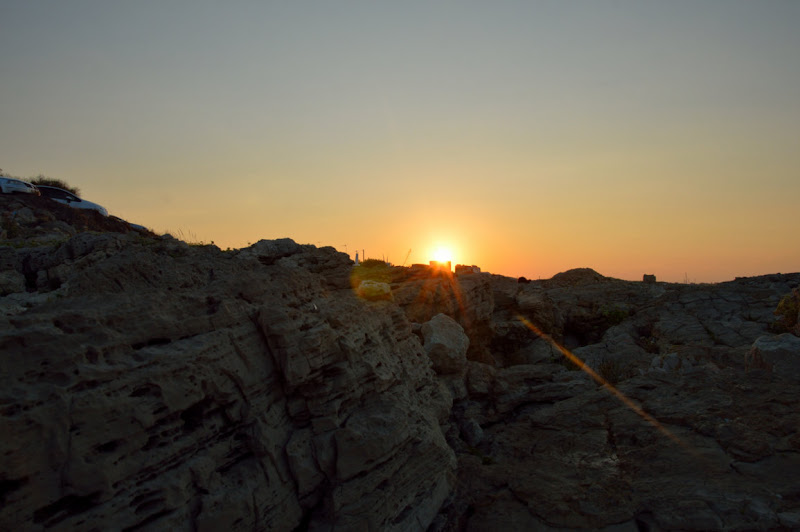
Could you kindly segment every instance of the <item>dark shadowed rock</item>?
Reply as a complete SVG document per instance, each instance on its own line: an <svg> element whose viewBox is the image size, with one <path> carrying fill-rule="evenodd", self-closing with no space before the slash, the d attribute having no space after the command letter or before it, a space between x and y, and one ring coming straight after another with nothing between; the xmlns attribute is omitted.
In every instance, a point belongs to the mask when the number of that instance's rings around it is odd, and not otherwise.
<svg viewBox="0 0 800 532"><path fill-rule="evenodd" d="M425 268L388 270L386 284L394 301L360 298L351 285L352 261L337 250L297 244L290 240L268 241L234 252L126 231L94 233L77 223L50 240L62 220L31 202L11 230L29 232L0 244L0 508L0 528L11 530L488 530L795 530L800 512L800 378L797 337L773 334L778 304L800 284L800 274L771 275L712 285L628 282L610 279L588 269L572 270L547 281L526 282L479 272L453 276ZM577 366L564 353L581 357Z"/></svg>
<svg viewBox="0 0 800 532"><path fill-rule="evenodd" d="M763 336L757 339L748 354L748 366L752 368L762 368L789 378L800 380L800 338L789 333L785 333L777 336Z"/></svg>

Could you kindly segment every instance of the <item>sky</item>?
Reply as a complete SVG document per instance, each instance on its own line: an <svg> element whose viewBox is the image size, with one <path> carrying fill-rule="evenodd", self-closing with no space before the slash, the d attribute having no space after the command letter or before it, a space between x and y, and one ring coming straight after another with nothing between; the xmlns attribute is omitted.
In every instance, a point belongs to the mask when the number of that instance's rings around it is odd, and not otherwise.
<svg viewBox="0 0 800 532"><path fill-rule="evenodd" d="M720 282L743 276L800 271L800 247L797 240L800 179L800 1L679 0L331 2L164 0L69 0L0 0L0 169L22 178L40 175L63 179L114 215L192 241L212 242L224 249L281 237L400 264L427 263L441 247L450 251L453 263L474 264L495 274L542 279L572 268L589 267L607 276L637 281L646 273L668 282Z"/></svg>

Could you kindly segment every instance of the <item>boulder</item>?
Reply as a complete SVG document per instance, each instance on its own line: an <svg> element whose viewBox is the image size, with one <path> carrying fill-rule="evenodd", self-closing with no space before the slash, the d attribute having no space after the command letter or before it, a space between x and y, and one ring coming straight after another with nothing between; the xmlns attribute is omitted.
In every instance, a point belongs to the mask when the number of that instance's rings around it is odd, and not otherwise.
<svg viewBox="0 0 800 532"><path fill-rule="evenodd" d="M281 258L290 256L301 251L302 247L291 239L287 238L273 240L261 240L249 247L239 251L239 257L254 257L263 263L269 265L274 263Z"/></svg>
<svg viewBox="0 0 800 532"><path fill-rule="evenodd" d="M358 296L366 300L372 301L387 300L391 300L393 299L391 287L388 283L370 280L364 280L358 285L357 292Z"/></svg>
<svg viewBox="0 0 800 532"><path fill-rule="evenodd" d="M761 368L791 379L800 380L800 338L789 333L785 333L777 336L762 336L756 340L747 356L747 366L753 368Z"/></svg>
<svg viewBox="0 0 800 532"><path fill-rule="evenodd" d="M25 292L26 284L24 275L14 270L0 271L0 296L4 296L12 293Z"/></svg>
<svg viewBox="0 0 800 532"><path fill-rule="evenodd" d="M466 354L469 347L469 339L461 326L450 317L440 313L421 326L424 340L424 348L433 363L434 370L440 374L462 373L466 370L467 361Z"/></svg>

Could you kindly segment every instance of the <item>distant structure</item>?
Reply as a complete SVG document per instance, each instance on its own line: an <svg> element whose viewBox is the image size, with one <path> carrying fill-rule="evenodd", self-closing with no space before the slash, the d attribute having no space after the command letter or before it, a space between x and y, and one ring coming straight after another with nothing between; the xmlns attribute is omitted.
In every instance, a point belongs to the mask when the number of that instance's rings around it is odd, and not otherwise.
<svg viewBox="0 0 800 532"><path fill-rule="evenodd" d="M359 263L359 255L358 251L356 251L355 258L355 265L358 265Z"/></svg>
<svg viewBox="0 0 800 532"><path fill-rule="evenodd" d="M482 273L479 267L475 265L463 265L459 264L455 266L455 273L458 275L463 274L478 273Z"/></svg>
<svg viewBox="0 0 800 532"><path fill-rule="evenodd" d="M649 274L644 274L643 277L643 282L646 283L651 284L656 283L656 277L653 273L653 275Z"/></svg>
<svg viewBox="0 0 800 532"><path fill-rule="evenodd" d="M439 261L431 260L430 263L430 267L437 270L443 270L448 272L452 271L451 265L451 261Z"/></svg>

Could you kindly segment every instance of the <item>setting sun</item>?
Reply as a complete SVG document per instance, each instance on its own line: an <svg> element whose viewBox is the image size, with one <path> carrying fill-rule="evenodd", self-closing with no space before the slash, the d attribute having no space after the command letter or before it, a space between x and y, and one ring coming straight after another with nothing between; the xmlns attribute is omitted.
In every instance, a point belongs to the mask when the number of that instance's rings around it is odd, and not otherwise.
<svg viewBox="0 0 800 532"><path fill-rule="evenodd" d="M434 255L434 260L444 263L452 261L452 254L449 249L440 247L435 250Z"/></svg>

